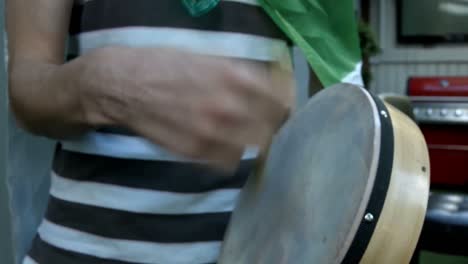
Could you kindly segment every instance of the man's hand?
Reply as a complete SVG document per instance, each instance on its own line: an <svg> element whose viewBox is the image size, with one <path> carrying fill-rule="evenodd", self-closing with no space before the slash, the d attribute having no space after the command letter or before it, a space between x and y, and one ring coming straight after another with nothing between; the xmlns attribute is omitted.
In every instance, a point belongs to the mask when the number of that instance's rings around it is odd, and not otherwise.
<svg viewBox="0 0 468 264"><path fill-rule="evenodd" d="M202 56L176 50L152 48L133 49L118 47L98 51L96 65L101 65L95 72L106 79L104 85L87 85L85 100L81 103L95 116L94 124L98 125L103 124L122 125L178 154L188 157L213 162L212 164L229 169L236 165L241 155L247 146L257 146L262 149L266 147L274 134L287 116L294 98L292 74L281 70L275 65Z"/></svg>
<svg viewBox="0 0 468 264"><path fill-rule="evenodd" d="M276 65L202 56L171 49L151 48L107 47L92 51L69 62L64 62L64 51L73 0L7 0L7 27L9 43L9 85L11 106L20 124L31 132L48 137L64 139L74 137L96 128L104 126L121 126L126 127L175 153L192 158L211 161L218 166L230 169L236 165L245 147L250 146L264 147L285 118L294 98L291 72L284 72Z"/></svg>

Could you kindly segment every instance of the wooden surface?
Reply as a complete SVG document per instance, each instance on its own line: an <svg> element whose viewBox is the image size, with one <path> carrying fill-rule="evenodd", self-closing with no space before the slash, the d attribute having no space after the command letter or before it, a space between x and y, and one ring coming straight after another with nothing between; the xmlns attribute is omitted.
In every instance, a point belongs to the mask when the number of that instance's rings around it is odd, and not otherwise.
<svg viewBox="0 0 468 264"><path fill-rule="evenodd" d="M414 122L393 107L387 104L393 123L394 138L395 144L392 176L383 209L372 238L361 263L372 264L376 263L383 264L402 264L409 263L420 234L426 211L429 193L429 181L430 170L427 146L423 136Z"/></svg>
<svg viewBox="0 0 468 264"><path fill-rule="evenodd" d="M310 100L308 104L291 118L274 141L262 173L251 176L244 189L228 230L219 264L246 263L339 263L346 253L361 221L368 201L375 177L378 156L380 145L380 127L376 121L377 111L366 94L357 88L343 85L325 89Z"/></svg>

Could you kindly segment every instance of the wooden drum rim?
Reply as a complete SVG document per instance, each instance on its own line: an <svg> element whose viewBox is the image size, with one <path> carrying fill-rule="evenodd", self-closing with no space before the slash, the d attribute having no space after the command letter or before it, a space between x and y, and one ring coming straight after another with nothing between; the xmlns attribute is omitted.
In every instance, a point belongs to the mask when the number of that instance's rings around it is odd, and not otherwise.
<svg viewBox="0 0 468 264"><path fill-rule="evenodd" d="M341 263L345 264L358 263L364 255L373 235L384 206L392 174L394 147L394 137L391 117L387 108L383 102L378 98L370 93L363 91L371 97L371 101L377 109L377 118L380 124L380 142L378 142L380 149L378 155L378 159L376 175L369 199L364 213L361 218L361 222L344 258Z"/></svg>

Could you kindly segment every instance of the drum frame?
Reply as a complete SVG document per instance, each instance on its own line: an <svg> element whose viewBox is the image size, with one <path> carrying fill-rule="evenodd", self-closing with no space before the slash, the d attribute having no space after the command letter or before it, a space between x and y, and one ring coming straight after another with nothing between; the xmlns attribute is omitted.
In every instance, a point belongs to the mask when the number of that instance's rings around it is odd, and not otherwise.
<svg viewBox="0 0 468 264"><path fill-rule="evenodd" d="M430 164L427 144L421 131L414 121L391 105L384 103L388 111L388 116L392 121L393 140L394 144L391 176L382 210L378 218L371 238L359 263L370 264L376 263L383 264L406 263L410 262L420 236L428 203L430 184ZM379 98L375 102L381 102Z"/></svg>
<svg viewBox="0 0 468 264"><path fill-rule="evenodd" d="M378 98L371 95L372 101L377 109L377 113L376 115L380 124L380 151L376 174L370 197L361 222L352 242L342 262L344 264L358 263L362 258L370 242L377 225L379 219L384 206L385 199L389 188L394 157L394 137L391 117L384 103Z"/></svg>
<svg viewBox="0 0 468 264"><path fill-rule="evenodd" d="M374 154L368 164L369 177L362 189L362 195L354 218L349 223L349 228L342 240L341 248L337 248L336 255L332 256L333 263L361 263L368 264L381 263L385 264L404 263L409 263L415 248L421 232L429 196L429 163L428 148L420 129L412 120L399 111L364 89L352 85L340 84L336 89L361 89L371 106L374 136L372 145ZM265 173L265 165L266 157L260 157L256 173L249 178L249 191L255 193ZM229 264L238 263L233 255L236 251L241 254L241 246L237 245L235 250L229 250L224 243L222 249L220 263ZM227 235L236 230L230 224L227 231ZM251 259L252 263L263 263L260 259L256 260ZM253 210L251 206L242 210ZM283 263L281 259L276 263Z"/></svg>

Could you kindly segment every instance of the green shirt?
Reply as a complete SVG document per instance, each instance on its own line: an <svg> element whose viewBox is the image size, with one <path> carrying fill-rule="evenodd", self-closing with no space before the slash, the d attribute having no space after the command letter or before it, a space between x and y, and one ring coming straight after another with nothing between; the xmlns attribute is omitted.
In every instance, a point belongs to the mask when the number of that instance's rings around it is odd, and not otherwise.
<svg viewBox="0 0 468 264"><path fill-rule="evenodd" d="M357 84L362 86L361 68L362 62L357 29L357 22L354 11L354 1L348 0L259 0L265 10L273 19L276 23L293 41L304 53L308 61L322 83L326 87L341 82L345 82Z"/></svg>
<svg viewBox="0 0 468 264"><path fill-rule="evenodd" d="M354 1L348 0L258 0L263 8L275 22L303 52L307 60L322 83L326 87L341 82L351 83L363 86L361 74L361 56L354 7ZM220 0L181 0L193 16L200 16L216 7Z"/></svg>

